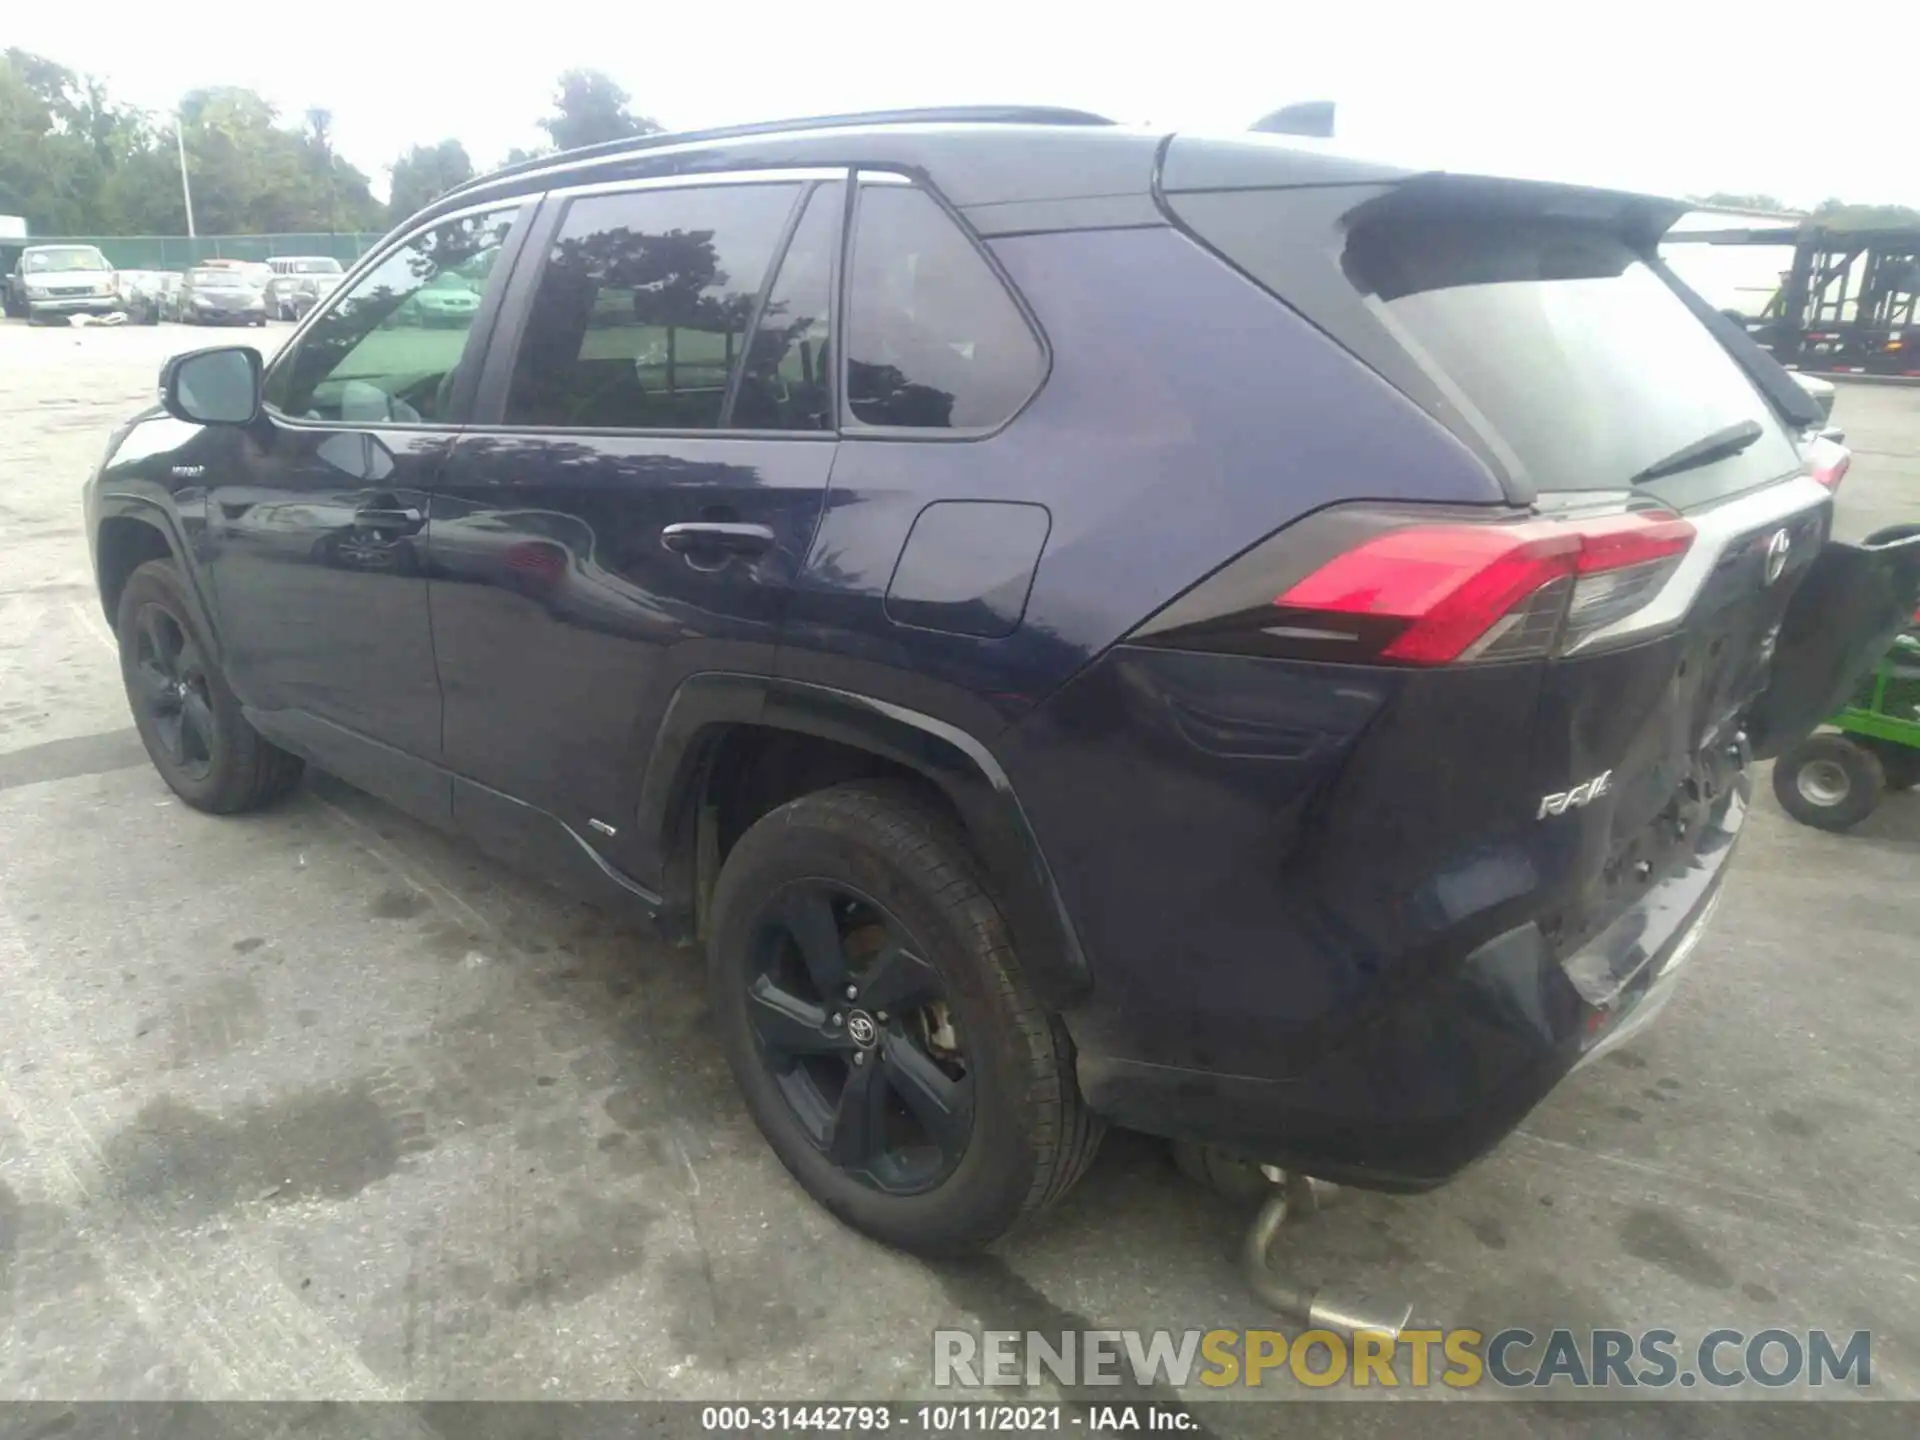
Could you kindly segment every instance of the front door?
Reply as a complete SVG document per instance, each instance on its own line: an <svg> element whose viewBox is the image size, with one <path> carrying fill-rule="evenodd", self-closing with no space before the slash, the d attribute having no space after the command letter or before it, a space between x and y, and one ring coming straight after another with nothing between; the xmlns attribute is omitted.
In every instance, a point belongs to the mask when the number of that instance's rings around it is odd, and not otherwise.
<svg viewBox="0 0 1920 1440"><path fill-rule="evenodd" d="M445 702L445 761L452 770L553 814L619 865L653 727L679 679L700 669L769 671L787 597L818 520L834 452L827 344L844 183L811 175L650 185L550 196L509 292L470 431L458 439L431 504L431 614Z"/></svg>
<svg viewBox="0 0 1920 1440"><path fill-rule="evenodd" d="M441 705L427 610L425 531L430 489L454 442L455 387L487 277L516 213L507 208L445 221L408 238L362 275L282 352L267 375L263 413L253 426L222 432L225 451L208 462L206 557L215 588L228 673L238 696L317 748L327 764L344 765L326 738L336 730L433 760L440 752ZM463 286L475 302L458 315L423 297L434 284Z"/></svg>

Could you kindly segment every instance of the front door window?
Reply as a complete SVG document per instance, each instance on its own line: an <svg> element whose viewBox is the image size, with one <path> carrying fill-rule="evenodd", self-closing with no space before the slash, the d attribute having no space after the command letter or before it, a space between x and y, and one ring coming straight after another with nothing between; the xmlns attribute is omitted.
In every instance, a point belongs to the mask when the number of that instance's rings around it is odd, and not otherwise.
<svg viewBox="0 0 1920 1440"><path fill-rule="evenodd" d="M453 379L501 247L517 213L517 207L449 220L410 239L357 279L274 366L267 379L265 398L269 405L288 417L345 423L433 423L446 421Z"/></svg>

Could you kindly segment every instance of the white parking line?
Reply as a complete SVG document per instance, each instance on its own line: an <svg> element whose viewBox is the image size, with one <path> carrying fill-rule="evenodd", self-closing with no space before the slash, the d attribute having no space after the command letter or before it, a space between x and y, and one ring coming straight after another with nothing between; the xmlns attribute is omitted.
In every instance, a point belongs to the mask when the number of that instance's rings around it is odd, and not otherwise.
<svg viewBox="0 0 1920 1440"><path fill-rule="evenodd" d="M111 654L118 657L118 645L101 620L87 604L77 599L67 602L85 630Z"/></svg>

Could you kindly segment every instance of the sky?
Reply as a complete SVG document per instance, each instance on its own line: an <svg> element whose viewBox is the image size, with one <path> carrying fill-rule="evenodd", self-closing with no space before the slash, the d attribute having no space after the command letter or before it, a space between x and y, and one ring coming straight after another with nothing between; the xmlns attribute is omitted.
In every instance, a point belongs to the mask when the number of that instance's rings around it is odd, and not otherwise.
<svg viewBox="0 0 1920 1440"><path fill-rule="evenodd" d="M117 98L160 111L197 86L226 83L257 89L290 118L318 105L333 111L337 148L386 192L386 168L408 145L458 137L481 168L537 142L559 71L575 65L603 69L634 94L634 108L674 129L888 107L1005 102L1069 105L1172 129L1236 131L1282 103L1331 98L1343 147L1425 166L1608 185L1657 193L1767 193L1805 207L1827 198L1920 205L1920 156L1902 59L1883 72L1873 55L1910 53L1913 0L1839 0L1821 7L1635 0L1575 8L1504 0L1276 5L1255 0L1177 0L1172 5L816 0L803 4L726 0L676 10L655 5L569 0L532 25L510 0L362 8L332 0L158 14L149 0L90 0L86 5L10 5L0 40L105 78Z"/></svg>

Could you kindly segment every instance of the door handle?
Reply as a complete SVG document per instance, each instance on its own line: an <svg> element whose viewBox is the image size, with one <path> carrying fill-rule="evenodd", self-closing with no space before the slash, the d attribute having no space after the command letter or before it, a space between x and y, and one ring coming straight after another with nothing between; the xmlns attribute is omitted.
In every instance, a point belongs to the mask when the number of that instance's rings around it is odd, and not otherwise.
<svg viewBox="0 0 1920 1440"><path fill-rule="evenodd" d="M765 525L731 522L685 522L667 525L661 532L661 542L669 551L688 556L749 556L761 554L773 546L776 534Z"/></svg>

